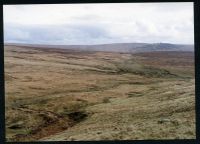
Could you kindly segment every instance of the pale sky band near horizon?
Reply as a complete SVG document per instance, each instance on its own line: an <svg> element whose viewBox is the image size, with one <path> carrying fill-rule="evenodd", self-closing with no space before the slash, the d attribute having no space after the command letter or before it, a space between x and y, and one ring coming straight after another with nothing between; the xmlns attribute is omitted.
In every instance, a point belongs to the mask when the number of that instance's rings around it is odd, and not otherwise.
<svg viewBox="0 0 200 144"><path fill-rule="evenodd" d="M4 33L4 43L17 43L40 44L69 45L80 45L114 43L130 43L134 42L151 43L158 43L163 42L163 43L186 44L194 44L194 29L193 6L192 2L179 2L175 3L111 3L103 4L105 3L97 4L57 4L13 5L3 5Z"/></svg>

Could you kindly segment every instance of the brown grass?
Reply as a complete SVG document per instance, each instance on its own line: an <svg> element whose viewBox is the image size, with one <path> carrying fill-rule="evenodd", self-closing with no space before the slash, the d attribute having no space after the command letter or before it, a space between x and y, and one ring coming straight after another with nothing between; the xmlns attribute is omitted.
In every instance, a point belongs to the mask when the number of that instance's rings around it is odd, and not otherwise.
<svg viewBox="0 0 200 144"><path fill-rule="evenodd" d="M192 139L196 137L195 132L194 65L193 55L191 53L179 52L174 53L172 52L162 53L125 54L115 53L69 51L71 50L43 49L9 46L5 46L5 68L6 90L6 137L8 141L33 141L42 140L46 141L51 140L125 140L148 139Z"/></svg>

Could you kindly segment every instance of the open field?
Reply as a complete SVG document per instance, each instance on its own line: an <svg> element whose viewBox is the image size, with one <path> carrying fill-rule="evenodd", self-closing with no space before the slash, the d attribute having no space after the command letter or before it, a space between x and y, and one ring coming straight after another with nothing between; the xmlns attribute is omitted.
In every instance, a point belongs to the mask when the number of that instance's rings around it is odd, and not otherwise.
<svg viewBox="0 0 200 144"><path fill-rule="evenodd" d="M12 46L5 46L5 55L6 105L6 137L8 141L22 141L53 140L57 141L64 140L125 140L148 139L193 139L196 137L195 132L195 105L194 52L151 52L131 54L108 52L77 51L69 50Z"/></svg>

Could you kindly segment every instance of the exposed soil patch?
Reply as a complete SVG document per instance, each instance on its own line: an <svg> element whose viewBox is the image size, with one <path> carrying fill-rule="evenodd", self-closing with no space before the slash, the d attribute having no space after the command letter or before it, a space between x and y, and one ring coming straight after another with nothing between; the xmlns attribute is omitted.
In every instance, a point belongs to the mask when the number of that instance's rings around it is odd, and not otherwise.
<svg viewBox="0 0 200 144"><path fill-rule="evenodd" d="M22 107L24 108L19 108L20 111L23 111L29 113L37 113L39 117L40 117L43 119L43 123L37 127L30 129L28 133L26 134L18 134L14 136L14 137L9 140L13 141L28 141L33 140L40 139L47 136L63 131L69 128L86 119L88 115L83 111L78 111L67 114L67 117L62 116L50 111L42 111L30 109L26 107ZM20 124L14 124L14 125L7 127L10 129L21 129L23 126Z"/></svg>
<svg viewBox="0 0 200 144"><path fill-rule="evenodd" d="M69 112L68 116L70 120L74 121L74 123L80 122L81 121L85 119L86 119L87 115L88 116L85 112L81 111L78 111L70 113Z"/></svg>

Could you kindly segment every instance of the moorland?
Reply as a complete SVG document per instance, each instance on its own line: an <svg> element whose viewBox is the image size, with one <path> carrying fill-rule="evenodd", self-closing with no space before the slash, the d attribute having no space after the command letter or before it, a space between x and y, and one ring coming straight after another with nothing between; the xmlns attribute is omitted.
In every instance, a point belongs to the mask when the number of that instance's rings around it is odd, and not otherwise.
<svg viewBox="0 0 200 144"><path fill-rule="evenodd" d="M41 48L32 46L5 45L5 76L6 132L6 137L7 141L50 141L73 140L116 140L161 139L193 139L196 137L195 132L195 88L194 65L194 52L190 51L155 51L131 53L124 52L95 51L72 49Z"/></svg>

